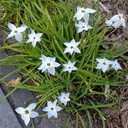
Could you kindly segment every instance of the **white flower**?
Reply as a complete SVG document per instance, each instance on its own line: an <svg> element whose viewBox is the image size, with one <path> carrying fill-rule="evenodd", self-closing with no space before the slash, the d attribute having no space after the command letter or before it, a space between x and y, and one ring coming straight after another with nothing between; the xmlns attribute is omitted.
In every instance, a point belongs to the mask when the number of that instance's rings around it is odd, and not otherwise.
<svg viewBox="0 0 128 128"><path fill-rule="evenodd" d="M122 25L125 29L126 25L126 22L124 17L123 14L119 13L118 14L113 16L110 20L107 21L110 21L105 23L109 26L108 22L109 24L110 22L112 27L113 26L115 28L117 28Z"/></svg>
<svg viewBox="0 0 128 128"><path fill-rule="evenodd" d="M7 39L11 37L15 36L15 39L20 42L22 42L22 31L23 33L26 29L26 27L25 26L17 27L13 24L12 23L8 23L8 27L11 29L11 33L8 35Z"/></svg>
<svg viewBox="0 0 128 128"><path fill-rule="evenodd" d="M58 106L56 106L57 100L53 101L55 102L48 101L47 103L47 107L43 108L43 111L48 112L48 118L52 117L53 115L56 119L57 117L57 112L61 110L62 110L62 108Z"/></svg>
<svg viewBox="0 0 128 128"><path fill-rule="evenodd" d="M31 42L33 47L35 47L37 42L40 42L41 41L40 37L41 37L43 33L37 33L37 34L33 31L35 30L31 30L31 34L28 35L29 38L26 43L27 43Z"/></svg>
<svg viewBox="0 0 128 128"><path fill-rule="evenodd" d="M57 62L55 62L55 57L51 58L52 57L46 57L45 55L41 55L43 56L40 58L42 61L42 62L41 66L37 69L42 70L42 73L47 70L49 74L50 73L51 75L55 75L55 67L57 67L61 65Z"/></svg>
<svg viewBox="0 0 128 128"><path fill-rule="evenodd" d="M70 93L66 93L62 92L60 97L59 95L58 98L62 104L63 103L66 107L67 102L70 101L69 94L70 96Z"/></svg>
<svg viewBox="0 0 128 128"><path fill-rule="evenodd" d="M113 21L109 20L106 19L105 24L106 22L107 26L111 26L113 23Z"/></svg>
<svg viewBox="0 0 128 128"><path fill-rule="evenodd" d="M77 33L79 33L83 31L86 31L93 28L89 25L88 24L87 22L78 21L80 22L77 24L75 24L75 25L77 29Z"/></svg>
<svg viewBox="0 0 128 128"><path fill-rule="evenodd" d="M95 10L90 8L86 8L86 9L83 7L77 6L77 11L74 17L75 18L78 20L81 20L82 18L86 19L87 18L88 20L89 16L89 13L95 13L97 11Z"/></svg>
<svg viewBox="0 0 128 128"><path fill-rule="evenodd" d="M15 110L18 114L22 114L21 115L22 120L24 120L26 127L30 121L30 118L34 118L40 115L36 112L31 110L33 110L36 106L36 103L33 103L31 104L27 107L26 108L20 107L16 108Z"/></svg>
<svg viewBox="0 0 128 128"><path fill-rule="evenodd" d="M81 53L79 49L76 47L81 43L79 42L75 42L74 38L73 41L72 39L70 43L66 42L63 44L68 47L64 50L64 54L69 52L72 56L73 51L74 52L79 53Z"/></svg>
<svg viewBox="0 0 128 128"><path fill-rule="evenodd" d="M118 69L122 69L120 65L116 59L115 61L112 61L111 65L112 64L111 68L114 68L117 72Z"/></svg>
<svg viewBox="0 0 128 128"><path fill-rule="evenodd" d="M75 64L75 62L73 62L73 63L69 60L67 64L63 64L64 67L63 72L69 71L67 72L71 73L73 70L77 70L78 69L74 66Z"/></svg>
<svg viewBox="0 0 128 128"><path fill-rule="evenodd" d="M98 63L97 67L96 68L96 69L100 69L104 72L110 69L110 67L111 61L107 60L106 58L100 59L96 58L96 59Z"/></svg>

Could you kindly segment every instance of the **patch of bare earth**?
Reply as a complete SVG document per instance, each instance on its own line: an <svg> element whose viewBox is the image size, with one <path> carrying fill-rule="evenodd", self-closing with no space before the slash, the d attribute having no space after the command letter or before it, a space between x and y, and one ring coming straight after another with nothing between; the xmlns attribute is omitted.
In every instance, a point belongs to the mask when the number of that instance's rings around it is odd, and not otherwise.
<svg viewBox="0 0 128 128"><path fill-rule="evenodd" d="M101 110L106 114L106 128L128 128L128 87L122 85L121 87L115 87L116 93L117 93L119 97L119 101L116 109L114 110L115 109L105 108ZM118 13L118 12L123 14L127 23L128 17L128 0L101 0L100 5L101 14L106 17L106 14L108 19L109 19L114 15ZM121 46L126 42L128 41L128 24L126 24L126 28L121 27L116 29L110 29L108 33L105 36L103 40L104 41L109 42L113 42L113 44L109 45L103 45L103 48L107 50L112 48L113 46L115 47L115 50ZM128 56L128 44L121 52L122 55ZM121 63L124 69L128 70L128 61L121 60L123 61ZM124 77L124 80L128 81L128 77L127 75L125 79ZM114 57L114 58L118 58L118 55ZM96 128L100 128L99 126ZM115 45L116 43L116 46L114 46ZM128 83L127 84L128 86Z"/></svg>

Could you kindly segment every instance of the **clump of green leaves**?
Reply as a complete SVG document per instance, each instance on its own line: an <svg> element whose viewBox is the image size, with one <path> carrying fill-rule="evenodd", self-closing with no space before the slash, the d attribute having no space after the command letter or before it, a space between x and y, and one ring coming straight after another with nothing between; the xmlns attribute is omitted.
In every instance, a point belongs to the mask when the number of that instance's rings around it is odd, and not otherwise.
<svg viewBox="0 0 128 128"><path fill-rule="evenodd" d="M100 108L107 107L111 107L115 105L118 101L117 95L106 94L104 91L106 85L113 86L120 86L126 82L121 80L123 80L126 72L125 70L117 71L111 70L105 73L103 73L99 70L96 69L96 58L104 58L111 59L118 54L119 61L127 58L119 52L128 44L126 43L119 48L115 50L113 48L109 50L104 50L102 47L103 44L113 44L113 42L101 42L104 36L108 29L105 25L98 9L97 3L93 3L92 7L98 11L93 16L90 16L92 29L81 34L77 33L75 26L75 21L73 21L74 13L75 15L77 5L83 6L81 1L73 2L67 1L67 2L60 0L56 2L54 1L43 1L43 2L39 0L35 1L28 0L22 1L24 0L14 2L2 0L2 4L5 9L11 16L6 15L4 19L8 22L13 22L18 27L20 23L28 25L27 26L35 31L43 34L40 43L38 43L34 49L31 43L26 43L27 39L28 39L27 35L29 31L24 33L24 38L22 42L18 42L11 44L7 44L5 41L5 45L0 49L3 50L11 50L15 52L15 55L8 55L6 59L0 60L0 65L15 65L19 67L14 71L20 73L24 79L16 88L22 88L42 94L42 97L38 101L38 108L45 104L49 100L54 100L63 92L70 92L70 97L71 101L69 102L67 107L61 106L71 114L75 114L79 117L81 117L80 112L86 112L89 120L90 127L92 127L90 109L94 110L98 113L101 118L103 123L103 127L105 127L104 116ZM55 76L51 75L46 72L42 73L38 69L41 64L41 60L39 58L43 55L51 57L56 57L56 61L62 65L56 69ZM73 39L80 42L79 47L81 53L79 54L73 53L72 55L63 53L65 48L64 42L69 42ZM76 63L77 70L70 73L68 72L63 72L63 64L67 63L70 60ZM105 99L106 95L110 101L106 103L102 100L97 99L100 98ZM80 118L83 128L85 125L82 118ZM28 81L32 81L32 85L28 85ZM3 79L1 77L1 82Z"/></svg>

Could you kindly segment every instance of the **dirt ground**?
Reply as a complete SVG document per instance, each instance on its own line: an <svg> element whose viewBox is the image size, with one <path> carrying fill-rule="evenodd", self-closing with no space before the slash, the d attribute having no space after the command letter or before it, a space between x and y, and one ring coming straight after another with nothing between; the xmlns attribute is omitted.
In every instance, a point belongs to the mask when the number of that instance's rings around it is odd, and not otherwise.
<svg viewBox="0 0 128 128"><path fill-rule="evenodd" d="M127 41L128 41L128 22L127 24L128 18L128 0L101 0L100 4L100 10L102 15L106 17L107 15L108 19L109 19L114 15L118 13L123 13L126 20L126 28L121 27L115 30L111 29L108 34L104 37L103 41L110 42L116 42L117 44L116 48L117 47L119 47ZM128 87L126 86L121 86L123 87L118 87L116 90L118 94L119 97L118 108L119 109L115 110L107 108L102 109L102 110L106 115L106 128L128 128ZM97 121L95 120L93 124L94 124L93 128L101 128L101 126L98 119L97 120ZM128 62L124 61L122 61L122 65L127 71L128 69ZM128 46L126 46L122 54L128 56ZM103 48L108 50L109 49L111 48L111 45L104 45ZM128 77L127 75L125 79L128 81ZM97 119L95 117L93 118ZM117 55L116 57L118 57Z"/></svg>

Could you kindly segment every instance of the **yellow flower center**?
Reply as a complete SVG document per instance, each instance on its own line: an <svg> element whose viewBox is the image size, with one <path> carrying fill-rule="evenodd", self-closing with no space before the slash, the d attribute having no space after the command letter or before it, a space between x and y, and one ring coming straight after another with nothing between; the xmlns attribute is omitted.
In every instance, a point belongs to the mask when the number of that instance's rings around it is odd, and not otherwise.
<svg viewBox="0 0 128 128"><path fill-rule="evenodd" d="M103 61L103 65L106 65L105 61L104 63Z"/></svg>
<svg viewBox="0 0 128 128"><path fill-rule="evenodd" d="M35 40L36 38L37 37L32 38Z"/></svg>
<svg viewBox="0 0 128 128"><path fill-rule="evenodd" d="M120 16L119 16L118 15L119 19L123 18Z"/></svg>
<svg viewBox="0 0 128 128"><path fill-rule="evenodd" d="M16 31L15 29L14 33L18 33L17 29Z"/></svg>
<svg viewBox="0 0 128 128"><path fill-rule="evenodd" d="M85 13L85 10L80 11L83 13Z"/></svg>
<svg viewBox="0 0 128 128"><path fill-rule="evenodd" d="M52 107L51 110L52 111L55 109Z"/></svg>
<svg viewBox="0 0 128 128"><path fill-rule="evenodd" d="M29 111L27 110L25 110L25 114L29 114Z"/></svg>
<svg viewBox="0 0 128 128"><path fill-rule="evenodd" d="M75 47L72 46L69 48L73 49Z"/></svg>
<svg viewBox="0 0 128 128"><path fill-rule="evenodd" d="M71 66L67 67L70 69L71 69Z"/></svg>
<svg viewBox="0 0 128 128"><path fill-rule="evenodd" d="M47 66L51 66L51 64L49 63L47 63Z"/></svg>

